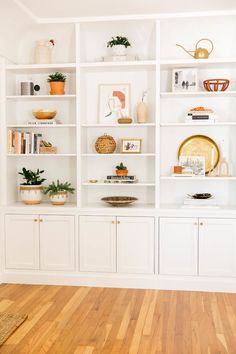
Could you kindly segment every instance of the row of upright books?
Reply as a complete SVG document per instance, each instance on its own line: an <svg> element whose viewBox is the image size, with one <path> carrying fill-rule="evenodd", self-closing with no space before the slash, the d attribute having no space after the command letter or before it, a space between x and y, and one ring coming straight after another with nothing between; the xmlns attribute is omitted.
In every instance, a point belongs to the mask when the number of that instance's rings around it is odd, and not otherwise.
<svg viewBox="0 0 236 354"><path fill-rule="evenodd" d="M14 130L8 130L8 153L11 154L39 154L40 147L40 143L42 139L42 134L38 134L31 132L25 132Z"/></svg>

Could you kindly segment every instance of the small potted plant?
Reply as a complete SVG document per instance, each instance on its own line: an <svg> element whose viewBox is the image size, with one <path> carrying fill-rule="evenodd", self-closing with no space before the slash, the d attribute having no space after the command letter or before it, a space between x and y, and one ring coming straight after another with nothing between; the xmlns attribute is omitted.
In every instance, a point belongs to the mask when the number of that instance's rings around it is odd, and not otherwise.
<svg viewBox="0 0 236 354"><path fill-rule="evenodd" d="M50 95L64 95L65 93L64 89L65 87L66 76L64 74L57 72L53 73L55 74L50 74L48 77L47 81L50 83L50 89L51 87Z"/></svg>
<svg viewBox="0 0 236 354"><path fill-rule="evenodd" d="M41 176L44 172L44 170L40 170L38 169L35 171L25 169L27 168L22 168L22 172L17 173L22 176L23 176L23 180L26 181L20 185L20 193L22 201L26 204L31 205L38 204L41 202L42 198L42 183L47 179L41 178Z"/></svg>
<svg viewBox="0 0 236 354"><path fill-rule="evenodd" d="M107 47L111 47L112 48L112 52L113 56L118 56L127 55L127 48L131 46L130 42L129 41L126 37L120 36L115 36L117 37L112 37L112 39L107 43Z"/></svg>
<svg viewBox="0 0 236 354"><path fill-rule="evenodd" d="M120 164L116 166L116 175L120 177L125 176L129 175L128 174L128 171L126 166L124 166L122 162Z"/></svg>
<svg viewBox="0 0 236 354"><path fill-rule="evenodd" d="M49 194L50 199L53 205L64 205L67 200L68 196L68 192L69 193L73 194L75 190L72 186L71 188L71 183L65 182L63 183L58 180L57 181L55 184L54 180L44 191L45 194Z"/></svg>

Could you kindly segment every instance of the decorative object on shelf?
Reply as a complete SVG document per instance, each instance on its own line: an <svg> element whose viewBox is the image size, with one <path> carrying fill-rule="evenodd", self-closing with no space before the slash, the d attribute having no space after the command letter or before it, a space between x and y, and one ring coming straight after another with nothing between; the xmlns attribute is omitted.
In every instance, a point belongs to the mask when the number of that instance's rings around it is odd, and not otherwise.
<svg viewBox="0 0 236 354"><path fill-rule="evenodd" d="M112 197L107 197L101 198L102 201L116 207L120 207L128 205L138 200L138 198L126 196L110 196Z"/></svg>
<svg viewBox="0 0 236 354"><path fill-rule="evenodd" d="M144 91L142 95L142 99L141 102L138 103L137 108L137 122L141 124L147 123L148 119L148 107L146 102L147 100L147 91Z"/></svg>
<svg viewBox="0 0 236 354"><path fill-rule="evenodd" d="M56 154L57 152L57 148L51 144L51 143L44 140L41 140L40 142L39 153L42 154Z"/></svg>
<svg viewBox="0 0 236 354"><path fill-rule="evenodd" d="M205 173L207 174L211 171L212 167L212 158L213 160L213 164L214 168L216 168L219 162L220 156L220 151L218 146L215 141L208 137L209 136L201 135L193 135L184 140L181 144L178 151L178 158L180 158L180 156L204 156L205 158Z"/></svg>
<svg viewBox="0 0 236 354"><path fill-rule="evenodd" d="M196 91L198 88L198 72L196 68L178 68L172 70L172 90L173 92L178 91Z"/></svg>
<svg viewBox="0 0 236 354"><path fill-rule="evenodd" d="M226 79L206 79L208 80L204 80L203 83L205 89L210 92L215 91L213 92L222 91L226 91L229 86L230 80Z"/></svg>
<svg viewBox="0 0 236 354"><path fill-rule="evenodd" d="M132 118L127 118L129 117L125 118L119 118L118 121L119 124L131 124L132 122Z"/></svg>
<svg viewBox="0 0 236 354"><path fill-rule="evenodd" d="M54 181L49 185L49 186L44 189L44 194L49 194L50 199L52 204L55 205L64 205L66 202L68 198L68 193L74 194L75 188L71 187L71 183L65 182L64 183L57 180L56 184Z"/></svg>
<svg viewBox="0 0 236 354"><path fill-rule="evenodd" d="M178 44L175 45L181 47L184 51L194 58L197 59L208 59L210 54L211 54L214 48L213 42L209 39L205 38L202 38L196 43L195 50L189 51L185 49L182 45ZM206 48L198 47L199 43L203 41L207 41L210 43L211 47L212 48L208 51ZM195 54L190 54L193 53Z"/></svg>
<svg viewBox="0 0 236 354"><path fill-rule="evenodd" d="M91 179L90 178L89 183L97 183L99 181L96 179Z"/></svg>
<svg viewBox="0 0 236 354"><path fill-rule="evenodd" d="M142 139L126 138L125 139L121 139L121 152L124 153L141 153L141 151Z"/></svg>
<svg viewBox="0 0 236 354"><path fill-rule="evenodd" d="M23 81L25 82L21 82L21 93L22 97L24 95L34 95L34 83L31 81Z"/></svg>
<svg viewBox="0 0 236 354"><path fill-rule="evenodd" d="M96 152L100 154L113 154L116 149L116 143L113 137L109 135L105 134L101 136L96 140L95 145Z"/></svg>
<svg viewBox="0 0 236 354"><path fill-rule="evenodd" d="M116 175L121 177L122 176L126 176L128 175L128 171L126 166L124 166L122 162L120 164L116 166Z"/></svg>
<svg viewBox="0 0 236 354"><path fill-rule="evenodd" d="M222 139L220 143L221 153L221 158L219 164L218 171L219 177L229 177L230 175L229 167L229 163L227 162L226 155L226 150L225 141L223 140Z"/></svg>
<svg viewBox="0 0 236 354"><path fill-rule="evenodd" d="M39 95L40 87L37 83L35 86L34 84L34 89L35 95Z"/></svg>
<svg viewBox="0 0 236 354"><path fill-rule="evenodd" d="M50 89L51 87L50 95L64 95L65 93L64 89L65 87L66 76L64 74L57 72L53 73L55 74L50 74L48 77L47 81L50 83Z"/></svg>
<svg viewBox="0 0 236 354"><path fill-rule="evenodd" d="M110 124L113 123L115 124L119 118L129 118L130 106L130 84L100 84L99 87L99 123L103 124L108 123Z"/></svg>
<svg viewBox="0 0 236 354"><path fill-rule="evenodd" d="M189 195L188 196L194 199L207 199L212 198L212 194L208 193L195 193L197 194Z"/></svg>
<svg viewBox="0 0 236 354"><path fill-rule="evenodd" d="M186 123L189 123L194 122L192 123L198 122L215 123L216 119L213 109L207 108L200 106L201 107L196 107L189 110L185 120Z"/></svg>
<svg viewBox="0 0 236 354"><path fill-rule="evenodd" d="M131 45L127 37L119 36L115 36L117 37L112 37L112 39L111 40L107 42L107 47L111 47L112 49L112 55L117 56L126 56L127 54L127 48L131 46Z"/></svg>
<svg viewBox="0 0 236 354"><path fill-rule="evenodd" d="M42 183L46 180L45 178L41 178L41 176L44 172L44 170L40 170L38 169L35 171L25 169L27 168L22 168L22 172L17 173L21 175L26 182L22 183L20 186L20 193L22 201L26 204L29 205L39 204L41 202L42 198Z"/></svg>
<svg viewBox="0 0 236 354"><path fill-rule="evenodd" d="M121 183L122 184L131 184L138 183L138 180L135 175L128 175L124 176L118 175L108 175L106 179L105 178L104 183L108 183L117 184Z"/></svg>
<svg viewBox="0 0 236 354"><path fill-rule="evenodd" d="M34 53L34 60L36 64L50 64L52 61L51 57L52 51L53 46L54 48L55 43L56 42L52 39L48 40L40 40L36 42L36 45Z"/></svg>
<svg viewBox="0 0 236 354"><path fill-rule="evenodd" d="M174 174L182 174L182 168L183 170L182 166L178 165L177 165L173 167L173 170Z"/></svg>
<svg viewBox="0 0 236 354"><path fill-rule="evenodd" d="M182 171L185 175L187 172L188 171L190 171L190 174L192 174L196 176L205 176L205 157L203 156L185 156L181 155L179 158L179 163L181 167L182 165Z"/></svg>
<svg viewBox="0 0 236 354"><path fill-rule="evenodd" d="M57 112L58 111L53 111L46 109L40 109L36 110L33 110L32 113L36 119L41 120L50 120L54 118L56 116Z"/></svg>

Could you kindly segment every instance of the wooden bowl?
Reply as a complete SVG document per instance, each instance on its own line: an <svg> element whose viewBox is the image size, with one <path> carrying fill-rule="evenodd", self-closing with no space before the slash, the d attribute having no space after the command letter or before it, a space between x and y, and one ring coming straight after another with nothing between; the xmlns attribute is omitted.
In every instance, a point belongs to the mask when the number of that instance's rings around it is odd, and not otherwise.
<svg viewBox="0 0 236 354"><path fill-rule="evenodd" d="M138 200L138 198L126 196L110 196L112 197L107 197L101 198L101 200L113 206L120 207L128 205Z"/></svg>
<svg viewBox="0 0 236 354"><path fill-rule="evenodd" d="M33 110L32 112L35 118L41 120L46 120L53 119L56 115L57 112L56 111L40 110Z"/></svg>
<svg viewBox="0 0 236 354"><path fill-rule="evenodd" d="M209 80L204 80L203 83L205 89L210 92L211 91L224 91L228 88L230 81L231 80L225 79L207 79Z"/></svg>

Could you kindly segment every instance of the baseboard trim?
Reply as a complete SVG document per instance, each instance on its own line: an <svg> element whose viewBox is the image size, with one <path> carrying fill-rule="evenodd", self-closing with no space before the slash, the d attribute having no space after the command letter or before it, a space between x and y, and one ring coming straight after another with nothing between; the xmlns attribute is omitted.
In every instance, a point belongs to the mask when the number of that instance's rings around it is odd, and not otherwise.
<svg viewBox="0 0 236 354"><path fill-rule="evenodd" d="M2 283L27 284L57 285L74 286L108 287L117 288L133 288L148 289L171 290L194 291L221 292L229 292L236 293L236 278L220 278L198 277L181 277L152 275L148 276L132 275L105 274L71 273L65 273L51 272L53 273L45 272L5 271L2 275Z"/></svg>

